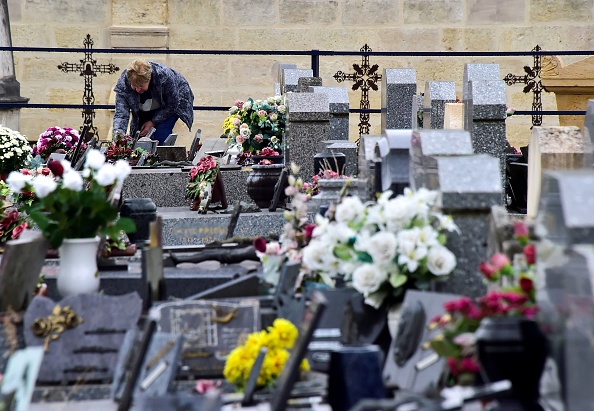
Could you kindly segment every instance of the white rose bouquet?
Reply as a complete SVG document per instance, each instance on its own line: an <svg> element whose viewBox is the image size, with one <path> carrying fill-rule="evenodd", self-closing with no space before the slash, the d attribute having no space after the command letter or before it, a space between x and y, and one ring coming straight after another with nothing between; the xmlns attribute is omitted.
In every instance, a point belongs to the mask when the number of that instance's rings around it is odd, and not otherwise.
<svg viewBox="0 0 594 411"><path fill-rule="evenodd" d="M364 204L358 197L346 197L336 206L333 219L317 216L311 240L303 251L303 265L312 275L322 273L335 278L341 278L365 296L365 303L378 308L401 300L407 288L427 289L432 280L448 275L456 267L456 259L453 253L445 247L446 237L445 232L458 230L451 217L442 214L436 206L438 192L422 188L415 192L407 188L403 194L391 199L392 192L384 192L375 203Z"/></svg>
<svg viewBox="0 0 594 411"><path fill-rule="evenodd" d="M11 129L0 124L0 174L8 173L24 167L30 162L32 150L27 139L18 132Z"/></svg>
<svg viewBox="0 0 594 411"><path fill-rule="evenodd" d="M131 168L126 160L118 160L115 164L107 163L105 156L97 150L90 150L87 155L84 170L80 173L72 169L68 161L49 161L48 167L52 175L42 173L34 175L27 170L22 172L14 171L9 174L7 183L12 191L30 199L21 206L49 240L52 247L58 249L64 238L91 238L99 235L117 238L121 230L131 233L135 228L133 221L126 218L119 218L118 207L111 198L115 190L120 189L124 179L131 173Z"/></svg>

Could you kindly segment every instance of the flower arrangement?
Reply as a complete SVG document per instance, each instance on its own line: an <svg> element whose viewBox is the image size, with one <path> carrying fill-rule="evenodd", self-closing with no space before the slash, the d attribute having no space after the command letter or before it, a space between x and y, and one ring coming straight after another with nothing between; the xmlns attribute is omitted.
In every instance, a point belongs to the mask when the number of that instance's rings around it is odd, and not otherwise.
<svg viewBox="0 0 594 411"><path fill-rule="evenodd" d="M280 155L278 151L276 151L269 147L266 147L261 150L257 151L257 155L263 157L269 157L278 156ZM273 160L268 158L263 158L259 160L258 164L261 165L269 165L274 164Z"/></svg>
<svg viewBox="0 0 594 411"><path fill-rule="evenodd" d="M11 172L6 181L13 192L32 195L33 199L21 205L49 241L51 246L56 249L61 245L64 238L90 238L99 235L117 238L120 231L132 232L135 228L132 220L125 218L118 218L118 210L116 205L112 203L112 195L116 190L120 190L124 180L132 170L126 161L119 160L114 164L107 163L104 155L95 149L88 151L82 174L72 169L68 161L50 161L48 165L52 175L38 174L34 175L29 172Z"/></svg>
<svg viewBox="0 0 594 411"><path fill-rule="evenodd" d="M0 244L2 244L9 240L18 239L23 231L28 227L28 223L26 222L23 214L13 207L13 203L7 200L10 194L10 189L7 184L0 180Z"/></svg>
<svg viewBox="0 0 594 411"><path fill-rule="evenodd" d="M534 245L528 243L527 229L524 223L515 223L515 237L519 244L523 246L523 253L517 255L513 265L507 256L501 253L494 254L489 261L481 263L479 268L486 281L493 283L504 280L511 285L490 292L475 300L465 297L444 304L445 314L438 316L431 321L429 328L442 330L430 343L432 348L440 356L446 358L452 382L461 385L468 385L473 383L475 377L479 370L479 365L477 357L475 332L478 328L482 319L488 317L520 317L533 318L538 312L536 301L534 282L535 268L535 258Z"/></svg>
<svg viewBox="0 0 594 411"><path fill-rule="evenodd" d="M316 175L312 176L311 182L304 182L302 188L305 193L311 196L317 195L319 191L318 184L319 180L322 179L328 180L329 179L347 179L351 177L339 173L330 169L322 169Z"/></svg>
<svg viewBox="0 0 594 411"><path fill-rule="evenodd" d="M298 177L299 169L295 164L291 164L292 173L288 179L288 186L285 190L285 194L290 200L284 214L285 223L279 241L268 242L262 237L254 238L254 247L263 267L263 280L269 284L277 285L281 266L286 262L300 262L302 258L302 250L310 241L315 225L310 223L307 211L307 203L311 197L302 190L304 183L302 179Z"/></svg>
<svg viewBox="0 0 594 411"><path fill-rule="evenodd" d="M80 135L78 131L68 127L63 128L58 126L52 126L42 133L40 134L37 142L33 148L33 154L41 156L44 160L48 159L51 153L58 152L69 154L73 153L77 145L80 138ZM86 144L82 142L81 150L86 149Z"/></svg>
<svg viewBox="0 0 594 411"><path fill-rule="evenodd" d="M456 267L456 259L453 253L445 247L446 231L456 231L457 227L450 216L442 214L437 206L438 192L422 188L415 192L406 188L403 194L392 198L392 192L384 192L375 203L363 204L358 197L344 197L330 217L316 216L316 223L311 241L303 250L303 264L310 275L323 275L332 279L340 278L364 295L366 303L376 308L383 306L388 307L402 300L407 288L427 289L431 281L447 275Z"/></svg>
<svg viewBox="0 0 594 411"><path fill-rule="evenodd" d="M133 137L129 135L116 132L106 150L106 157L108 162L114 162L118 160L127 160L131 165L135 165L143 154L145 155L147 165L158 161L158 155L149 152L140 147L133 149L134 141Z"/></svg>
<svg viewBox="0 0 594 411"><path fill-rule="evenodd" d="M189 179L186 186L185 197L189 199L194 199L194 200L202 198L207 190L211 189L215 181L219 168L219 164L216 158L210 155L204 155L199 161L189 172Z"/></svg>
<svg viewBox="0 0 594 411"><path fill-rule="evenodd" d="M0 124L0 173L3 174L25 167L29 161L30 163L32 150L27 139L18 132L11 129Z"/></svg>
<svg viewBox="0 0 594 411"><path fill-rule="evenodd" d="M256 152L266 147L277 150L281 147L285 127L286 113L286 107L283 103L282 97L281 96L270 97L265 100L255 100L248 98L246 102L238 100L234 104L229 110L229 115L225 120L223 126L224 134L227 138L227 144L240 146L244 152Z"/></svg>
<svg viewBox="0 0 594 411"><path fill-rule="evenodd" d="M298 330L289 320L278 318L265 330L249 334L244 342L231 351L227 357L223 374L227 381L235 385L240 392L244 389L252 367L260 350L263 346L268 349L257 382L257 387L269 387L273 385L281 373L289 356L289 351L293 346L298 335ZM309 371L309 364L305 358L300 365L300 371L305 372Z"/></svg>

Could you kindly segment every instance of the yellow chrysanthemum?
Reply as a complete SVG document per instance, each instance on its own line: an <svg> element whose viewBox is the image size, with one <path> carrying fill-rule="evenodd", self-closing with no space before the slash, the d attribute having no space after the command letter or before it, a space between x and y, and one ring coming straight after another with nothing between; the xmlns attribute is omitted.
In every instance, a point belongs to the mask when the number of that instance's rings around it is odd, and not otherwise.
<svg viewBox="0 0 594 411"><path fill-rule="evenodd" d="M264 361L264 365L267 369L267 371L273 379L278 378L282 371L284 367L289 356L289 352L284 349L274 349L269 352Z"/></svg>
<svg viewBox="0 0 594 411"><path fill-rule="evenodd" d="M310 371L310 365L307 359L303 359L300 365L299 370L302 372L306 372Z"/></svg>
<svg viewBox="0 0 594 411"><path fill-rule="evenodd" d="M298 334L298 329L289 321L285 319L279 318L273 322L273 326L267 328L271 336L271 340L276 343L275 347L282 348L292 348L294 344Z"/></svg>
<svg viewBox="0 0 594 411"><path fill-rule="evenodd" d="M238 346L230 352L227 357L223 373L225 378L231 383L242 382L245 369L245 350L244 346Z"/></svg>
<svg viewBox="0 0 594 411"><path fill-rule="evenodd" d="M249 334L245 343L245 347L250 356L255 359L259 352L262 347L267 347L269 343L269 334L265 331L260 331Z"/></svg>

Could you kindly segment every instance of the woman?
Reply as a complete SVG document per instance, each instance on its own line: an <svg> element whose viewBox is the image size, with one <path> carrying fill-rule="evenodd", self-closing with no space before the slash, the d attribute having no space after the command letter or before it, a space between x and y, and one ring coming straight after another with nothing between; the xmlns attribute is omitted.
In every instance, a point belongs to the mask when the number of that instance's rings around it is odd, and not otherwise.
<svg viewBox="0 0 594 411"><path fill-rule="evenodd" d="M130 135L134 135L139 129L141 137L146 135L153 127L157 130L151 137L162 144L172 131L177 120L181 119L191 131L193 120L193 102L194 96L187 80L179 73L163 64L141 60L134 60L121 75L114 89L116 94L113 132L118 131L126 135L131 112L132 118L130 125Z"/></svg>

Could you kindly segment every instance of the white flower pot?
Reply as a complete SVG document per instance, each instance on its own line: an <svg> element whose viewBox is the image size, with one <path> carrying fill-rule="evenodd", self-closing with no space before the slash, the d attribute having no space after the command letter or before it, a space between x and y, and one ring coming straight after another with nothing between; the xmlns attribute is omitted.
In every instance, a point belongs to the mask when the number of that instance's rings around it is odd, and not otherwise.
<svg viewBox="0 0 594 411"><path fill-rule="evenodd" d="M57 287L61 296L65 297L71 295L87 293L93 293L99 291L99 276L97 264L97 251L100 239L98 236L94 238L72 239L65 239L59 249L60 265L59 272L57 278Z"/></svg>

